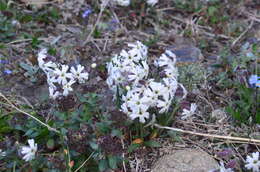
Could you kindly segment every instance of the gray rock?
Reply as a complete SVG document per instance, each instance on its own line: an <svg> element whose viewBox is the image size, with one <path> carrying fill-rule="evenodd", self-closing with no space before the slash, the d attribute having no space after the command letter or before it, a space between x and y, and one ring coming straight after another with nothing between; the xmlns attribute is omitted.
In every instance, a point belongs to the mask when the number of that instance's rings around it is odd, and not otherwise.
<svg viewBox="0 0 260 172"><path fill-rule="evenodd" d="M196 63L200 62L203 58L203 56L200 50L201 49L199 49L192 45L186 44L179 44L181 45L176 45L170 46L166 49L173 51L172 52L176 54L177 59L177 63L180 64L187 64Z"/></svg>
<svg viewBox="0 0 260 172"><path fill-rule="evenodd" d="M218 164L217 161L205 152L199 150L191 149L187 149L185 150L177 150L172 153L172 154L161 157L155 164L152 169L152 172L208 172L209 170L216 169L218 168Z"/></svg>

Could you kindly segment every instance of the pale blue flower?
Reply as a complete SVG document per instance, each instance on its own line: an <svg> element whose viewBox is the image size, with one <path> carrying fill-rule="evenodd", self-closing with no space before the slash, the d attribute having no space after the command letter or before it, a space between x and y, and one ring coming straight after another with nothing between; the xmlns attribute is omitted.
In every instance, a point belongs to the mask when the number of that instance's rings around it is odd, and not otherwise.
<svg viewBox="0 0 260 172"><path fill-rule="evenodd" d="M7 64L8 62L9 61L5 60L0 59L0 63L3 64Z"/></svg>
<svg viewBox="0 0 260 172"><path fill-rule="evenodd" d="M87 11L86 9L82 15L83 18L87 18L92 12L92 10L91 9L87 9Z"/></svg>
<svg viewBox="0 0 260 172"><path fill-rule="evenodd" d="M249 79L249 82L250 86L254 87L257 86L255 87L260 87L260 77L259 77L256 75L251 75Z"/></svg>
<svg viewBox="0 0 260 172"><path fill-rule="evenodd" d="M12 71L8 69L7 69L2 72L6 75L8 75L12 74Z"/></svg>

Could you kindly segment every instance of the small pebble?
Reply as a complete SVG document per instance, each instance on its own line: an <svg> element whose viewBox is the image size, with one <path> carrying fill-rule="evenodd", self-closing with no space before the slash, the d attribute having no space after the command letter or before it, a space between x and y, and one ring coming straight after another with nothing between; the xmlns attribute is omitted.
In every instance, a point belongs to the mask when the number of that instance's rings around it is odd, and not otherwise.
<svg viewBox="0 0 260 172"><path fill-rule="evenodd" d="M92 63L91 66L91 68L96 68L97 64L96 63Z"/></svg>

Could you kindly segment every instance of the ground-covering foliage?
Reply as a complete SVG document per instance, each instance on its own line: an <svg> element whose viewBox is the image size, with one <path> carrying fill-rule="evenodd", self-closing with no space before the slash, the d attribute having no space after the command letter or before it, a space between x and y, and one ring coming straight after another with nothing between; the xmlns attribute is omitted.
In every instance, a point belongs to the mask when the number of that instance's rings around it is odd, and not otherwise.
<svg viewBox="0 0 260 172"><path fill-rule="evenodd" d="M260 3L256 0L137 0L21 0L17 1L7 0L0 0L0 171L151 171L152 166L165 144L171 144L175 148L201 148L219 161L219 168L210 171L251 171L258 172L260 168L259 148L260 142L260 67L259 63L260 47Z"/></svg>

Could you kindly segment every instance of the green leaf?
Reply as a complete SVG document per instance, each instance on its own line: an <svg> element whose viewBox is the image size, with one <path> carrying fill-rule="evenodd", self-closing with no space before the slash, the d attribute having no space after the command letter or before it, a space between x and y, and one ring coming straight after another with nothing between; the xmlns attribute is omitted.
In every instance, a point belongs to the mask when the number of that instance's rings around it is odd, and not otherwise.
<svg viewBox="0 0 260 172"><path fill-rule="evenodd" d="M98 150L98 144L94 143L95 142L91 142L89 143L92 149L97 150Z"/></svg>
<svg viewBox="0 0 260 172"><path fill-rule="evenodd" d="M0 1L0 11L5 10L9 9L8 8L7 3L3 2L5 1Z"/></svg>
<svg viewBox="0 0 260 172"><path fill-rule="evenodd" d="M130 153L137 149L138 148L142 146L139 144L131 144L128 148L128 153Z"/></svg>
<svg viewBox="0 0 260 172"><path fill-rule="evenodd" d="M109 132L110 129L108 124L104 122L98 122L100 123L96 123L97 128L100 132L105 133Z"/></svg>
<svg viewBox="0 0 260 172"><path fill-rule="evenodd" d="M210 16L214 16L214 15L217 10L217 8L213 6L210 6L208 9L208 15Z"/></svg>
<svg viewBox="0 0 260 172"><path fill-rule="evenodd" d="M161 147L161 146L158 142L151 140L149 141L144 142L144 145L150 147Z"/></svg>
<svg viewBox="0 0 260 172"><path fill-rule="evenodd" d="M111 133L112 137L113 136L121 137L122 135L122 131L121 131L117 129L113 129Z"/></svg>
<svg viewBox="0 0 260 172"><path fill-rule="evenodd" d="M101 160L100 162L99 160L98 168L99 166L99 171L101 171L101 172L106 170L107 168L108 170L108 165L106 160Z"/></svg>
<svg viewBox="0 0 260 172"><path fill-rule="evenodd" d="M256 123L259 124L260 124L260 114L259 110L256 114Z"/></svg>
<svg viewBox="0 0 260 172"><path fill-rule="evenodd" d="M53 139L49 139L47 142L47 146L49 149L53 149L55 145L55 144Z"/></svg>
<svg viewBox="0 0 260 172"><path fill-rule="evenodd" d="M109 167L113 169L116 169L117 167L117 157L115 156L108 156Z"/></svg>
<svg viewBox="0 0 260 172"><path fill-rule="evenodd" d="M34 132L33 129L29 129L25 134L27 136L33 135L31 134Z"/></svg>

